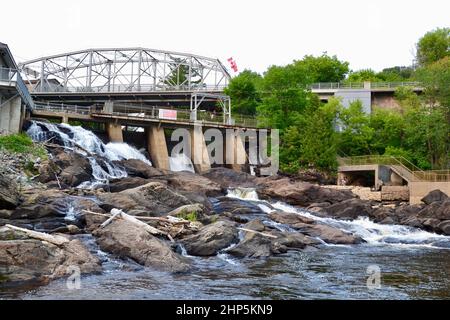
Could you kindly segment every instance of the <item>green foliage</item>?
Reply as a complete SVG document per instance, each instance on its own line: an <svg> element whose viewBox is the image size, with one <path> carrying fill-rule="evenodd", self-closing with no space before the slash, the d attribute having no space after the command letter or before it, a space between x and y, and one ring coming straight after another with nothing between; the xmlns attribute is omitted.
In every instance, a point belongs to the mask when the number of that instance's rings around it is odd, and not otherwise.
<svg viewBox="0 0 450 320"><path fill-rule="evenodd" d="M235 113L247 115L255 115L257 106L260 100L260 96L257 90L261 85L262 77L256 73L252 72L248 70L245 70L231 80L228 86L225 90L225 94L229 95L231 99L232 103L232 112Z"/></svg>
<svg viewBox="0 0 450 320"><path fill-rule="evenodd" d="M427 33L420 39L417 45L417 52L416 57L418 62L420 66L427 66L444 58L450 56L450 28L438 28Z"/></svg>
<svg viewBox="0 0 450 320"><path fill-rule="evenodd" d="M320 82L339 82L343 80L345 76L349 71L349 63L341 61L335 56L329 56L325 53L320 56L316 57L311 55L307 55L301 60L294 61L293 65L295 69L301 70L302 73L306 74L309 83Z"/></svg>
<svg viewBox="0 0 450 320"><path fill-rule="evenodd" d="M349 156L372 154L371 149L370 142L372 139L374 132L373 128L370 127L370 121L368 115L363 111L362 104L358 99L356 101L350 104L348 108L342 108L339 117L339 125L341 129L338 142L338 147L340 151Z"/></svg>
<svg viewBox="0 0 450 320"><path fill-rule="evenodd" d="M177 215L179 216L178 217L189 221L194 222L198 220L197 213L194 211L188 212L190 211L183 211Z"/></svg>
<svg viewBox="0 0 450 320"><path fill-rule="evenodd" d="M355 72L351 72L345 82L350 83L356 83L368 81L373 82L385 81L384 80L380 78L374 70L370 69L363 69Z"/></svg>
<svg viewBox="0 0 450 320"><path fill-rule="evenodd" d="M412 80L414 71L412 67L408 67L394 66L396 67L386 68L381 71L382 72L377 73L377 78L382 79L382 81L389 82L398 82Z"/></svg>
<svg viewBox="0 0 450 320"><path fill-rule="evenodd" d="M28 154L39 157L43 158L47 158L47 153L44 147L38 144L34 144L30 137L23 133L15 134L0 136L0 149L4 149L12 153Z"/></svg>

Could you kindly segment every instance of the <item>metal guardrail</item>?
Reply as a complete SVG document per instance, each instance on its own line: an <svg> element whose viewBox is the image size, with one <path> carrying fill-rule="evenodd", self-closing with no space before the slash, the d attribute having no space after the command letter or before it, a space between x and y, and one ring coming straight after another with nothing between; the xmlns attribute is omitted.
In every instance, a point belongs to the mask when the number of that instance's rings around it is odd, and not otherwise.
<svg viewBox="0 0 450 320"><path fill-rule="evenodd" d="M432 170L428 171L422 170L403 157L399 157L378 155L372 155L368 156L342 157L338 158L338 162L340 166L353 165L376 165L378 164L383 165L400 166L407 171L413 181L445 182L450 180L450 170Z"/></svg>
<svg viewBox="0 0 450 320"><path fill-rule="evenodd" d="M363 83L365 82L347 83L330 82L328 83L313 83L310 87L310 89L315 90L326 90L349 89L394 89L400 87L408 87L421 88L423 83L417 82L369 82Z"/></svg>
<svg viewBox="0 0 450 320"><path fill-rule="evenodd" d="M63 113L89 115L94 113L99 114L122 116L137 119L159 119L159 110L161 109L168 110L164 108L141 106L122 104L115 104L113 112L104 111L103 106L96 105L90 106L82 106L61 104L49 103L36 103L34 110L39 111L44 111L58 113ZM215 113L198 110L197 113L197 122L199 121L205 124L227 124L226 119L224 120L222 113ZM232 117L231 125L245 127L257 128L259 123L255 117L251 117L238 114ZM191 120L191 111L184 109L172 109L177 111L176 120L173 121L194 122L196 121Z"/></svg>
<svg viewBox="0 0 450 320"><path fill-rule="evenodd" d="M30 85L30 90L34 93L125 93L140 92L144 93L149 92L178 92L213 91L218 91L222 92L226 86L224 85L190 85L192 86L184 85L173 86L167 85L138 85L136 84L132 86L126 85L92 86L94 87L65 87L57 84L53 85L46 84L41 87L39 83L32 86Z"/></svg>
<svg viewBox="0 0 450 320"><path fill-rule="evenodd" d="M9 86L14 86L19 93L24 103L31 109L35 106L32 98L29 92L27 87L23 81L17 69L9 68L0 68L0 81L4 81L9 83Z"/></svg>

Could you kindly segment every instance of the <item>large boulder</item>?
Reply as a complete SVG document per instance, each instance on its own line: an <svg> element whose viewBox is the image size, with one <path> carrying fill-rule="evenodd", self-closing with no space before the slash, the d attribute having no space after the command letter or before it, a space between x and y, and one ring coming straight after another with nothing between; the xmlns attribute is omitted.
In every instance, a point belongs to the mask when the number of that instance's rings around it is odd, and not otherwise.
<svg viewBox="0 0 450 320"><path fill-rule="evenodd" d="M108 185L108 191L114 193L123 191L129 189L135 188L146 184L149 183L149 180L141 177L137 177L129 176L131 177L126 177L124 178L111 180Z"/></svg>
<svg viewBox="0 0 450 320"><path fill-rule="evenodd" d="M73 275L74 267L78 268L82 274L100 272L102 268L99 260L89 252L89 250L78 240L72 240L65 244L58 246L47 242L29 238L21 233L5 231L5 228L0 229L0 282L4 281L8 282L21 281L45 281L61 277ZM6 238L5 237L5 232L9 232Z"/></svg>
<svg viewBox="0 0 450 320"><path fill-rule="evenodd" d="M369 202L355 198L356 199L348 199L331 205L325 208L321 211L325 213L329 216L336 218L348 220L356 219L360 216L370 216L373 210Z"/></svg>
<svg viewBox="0 0 450 320"><path fill-rule="evenodd" d="M244 238L235 246L226 252L234 256L243 258L246 257L256 258L263 257L267 257L272 255L272 243L271 238L262 235L257 233L244 231ZM256 219L244 225L244 228L261 232L265 231L265 227L261 220Z"/></svg>
<svg viewBox="0 0 450 320"><path fill-rule="evenodd" d="M74 187L79 185L83 182L91 180L92 176L92 168L88 158L76 152L67 152L56 148L53 153L55 154L53 158L41 164L39 171L40 175L38 179L43 183L47 183L58 179L59 183L66 186Z"/></svg>
<svg viewBox="0 0 450 320"><path fill-rule="evenodd" d="M124 167L128 175L132 177L138 177L147 179L154 178L164 175L166 171L161 170L149 165L141 160L135 159L128 159L126 160L116 161L116 163Z"/></svg>
<svg viewBox="0 0 450 320"><path fill-rule="evenodd" d="M261 198L272 199L281 199L289 204L307 207L313 203L322 202L328 202L331 204L356 197L350 190L338 190L319 186L304 182L294 181L288 178L283 178L271 177L269 178L261 179L258 185L257 191Z"/></svg>
<svg viewBox="0 0 450 320"><path fill-rule="evenodd" d="M322 224L305 224L303 228L299 229L300 232L312 237L316 237L321 239L327 243L334 244L358 244L364 241L359 237L343 231L337 228L328 225Z"/></svg>
<svg viewBox="0 0 450 320"><path fill-rule="evenodd" d="M450 220L450 198L446 198L443 200L439 201L435 201L430 204L426 206L418 212L417 216L424 218L433 218L441 220Z"/></svg>
<svg viewBox="0 0 450 320"><path fill-rule="evenodd" d="M183 171L181 172L172 172L168 174L163 177L159 177L166 180L169 186L179 191L199 193L209 196L215 196L221 194L221 188L220 184L206 177L196 174L189 172Z"/></svg>
<svg viewBox="0 0 450 320"><path fill-rule="evenodd" d="M156 182L154 181L139 187L129 189L116 193L100 193L97 197L102 202L101 206L104 210L109 211L114 208L122 209L127 212L131 210L136 210L147 211L150 216L161 216L178 207L193 203L188 198L172 189L162 182Z"/></svg>
<svg viewBox="0 0 450 320"><path fill-rule="evenodd" d="M238 232L234 223L227 221L219 221L206 226L205 226L199 230L199 232L188 237L184 238L182 242L188 254L196 256L207 256L216 255L221 250L228 247L233 243L237 242L239 237Z"/></svg>
<svg viewBox="0 0 450 320"><path fill-rule="evenodd" d="M437 225L437 229L439 229L442 233L446 235L450 235L450 220L446 220L441 222Z"/></svg>
<svg viewBox="0 0 450 320"><path fill-rule="evenodd" d="M201 175L213 181L218 183L223 189L239 187L254 187L256 182L258 178L244 172L240 172L230 169L223 167L216 167L218 168L213 168L206 172Z"/></svg>
<svg viewBox="0 0 450 320"><path fill-rule="evenodd" d="M314 223L314 220L310 218L299 215L300 214L286 212L282 211L274 211L268 214L268 216L273 220L278 223L285 224L297 229L304 227L304 224L310 224Z"/></svg>
<svg viewBox="0 0 450 320"><path fill-rule="evenodd" d="M189 270L189 265L186 259L174 252L168 244L152 235L142 228L137 225L121 219L115 219L110 224L103 228L96 229L93 233L101 249L125 258L130 258L142 265L155 268L159 270L173 272L183 272Z"/></svg>
<svg viewBox="0 0 450 320"><path fill-rule="evenodd" d="M438 201L442 201L448 199L448 197L445 193L438 189L437 189L430 192L424 197L420 200L423 202L428 205L432 204L434 202Z"/></svg>
<svg viewBox="0 0 450 320"><path fill-rule="evenodd" d="M12 179L6 175L0 172L0 209L13 209L17 207L20 201L20 195L18 191L18 187L16 182Z"/></svg>

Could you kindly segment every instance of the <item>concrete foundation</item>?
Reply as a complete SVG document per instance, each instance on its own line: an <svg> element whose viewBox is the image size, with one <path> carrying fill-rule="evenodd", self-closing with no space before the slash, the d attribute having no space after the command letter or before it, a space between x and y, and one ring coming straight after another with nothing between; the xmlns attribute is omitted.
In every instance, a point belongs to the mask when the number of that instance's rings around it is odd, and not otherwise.
<svg viewBox="0 0 450 320"><path fill-rule="evenodd" d="M381 191L381 200L384 201L409 201L409 187L407 186L382 186Z"/></svg>
<svg viewBox="0 0 450 320"><path fill-rule="evenodd" d="M207 171L211 168L211 162L208 154L206 142L203 134L201 126L194 126L194 128L190 130L191 140L191 159L193 163L196 172L199 173Z"/></svg>
<svg viewBox="0 0 450 320"><path fill-rule="evenodd" d="M431 191L438 189L450 196L450 182L435 182L419 181L417 182L410 182L409 185L410 199L409 197L410 204L416 204L421 203L421 199L425 196Z"/></svg>
<svg viewBox="0 0 450 320"><path fill-rule="evenodd" d="M147 149L151 157L153 166L157 167L156 168L168 170L170 169L169 162L169 158L167 146L163 127L158 128L157 126L152 126L147 128L146 129L147 145Z"/></svg>
<svg viewBox="0 0 450 320"><path fill-rule="evenodd" d="M111 123L107 123L106 126L106 131L108 135L110 142L123 142L122 126L119 124Z"/></svg>
<svg viewBox="0 0 450 320"><path fill-rule="evenodd" d="M16 97L4 103L0 108L0 133L7 134L17 133L20 132L22 120L22 106L20 97Z"/></svg>

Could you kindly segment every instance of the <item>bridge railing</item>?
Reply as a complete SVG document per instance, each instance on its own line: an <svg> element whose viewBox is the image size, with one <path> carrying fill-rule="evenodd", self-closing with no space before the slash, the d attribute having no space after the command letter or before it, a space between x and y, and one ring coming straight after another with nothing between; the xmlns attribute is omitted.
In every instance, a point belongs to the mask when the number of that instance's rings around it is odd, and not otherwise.
<svg viewBox="0 0 450 320"><path fill-rule="evenodd" d="M422 88L422 82L409 82L366 82L366 86L364 82L347 83L345 82L340 83L336 82L320 83L313 83L310 87L310 89L315 90L326 90L349 89L364 89L362 88L371 89L394 89L400 87L405 87Z"/></svg>
<svg viewBox="0 0 450 320"><path fill-rule="evenodd" d="M163 119L159 117L160 110L167 110L169 109L147 106L140 106L124 104L114 104L114 108L112 112L105 111L102 105L83 106L54 103L36 103L34 110L37 111L44 111L54 113L63 113L89 115L94 113L101 114L108 114L138 119ZM224 121L223 113L208 112L203 110L197 110L197 120L205 124L217 124L219 123L226 124L226 118ZM232 116L231 125L256 128L259 127L259 123L255 117L236 114ZM177 112L175 121L194 122L191 118L191 112L187 109L172 109Z"/></svg>
<svg viewBox="0 0 450 320"><path fill-rule="evenodd" d="M33 108L34 104L33 100L29 93L28 89L24 83L17 69L9 68L0 68L0 81L8 82L8 86L14 86L17 90L23 101L29 108Z"/></svg>
<svg viewBox="0 0 450 320"><path fill-rule="evenodd" d="M338 162L340 166L359 165L385 165L400 166L409 173L413 181L426 181L435 182L446 181L450 181L450 170L422 170L403 157L399 157L379 155L372 155L368 156L342 157L338 158Z"/></svg>
<svg viewBox="0 0 450 320"><path fill-rule="evenodd" d="M168 85L161 84L157 85L149 84L145 84L137 85L139 84L127 85L118 84L103 86L94 86L90 87L82 86L77 87L71 86L66 87L57 83L53 84L51 83L47 83L42 86L38 83L30 86L30 90L35 93L110 93L112 92L117 93L140 92L173 92L182 91L180 92L189 91L187 92L196 91L223 91L226 86L222 85L193 84L189 85Z"/></svg>

